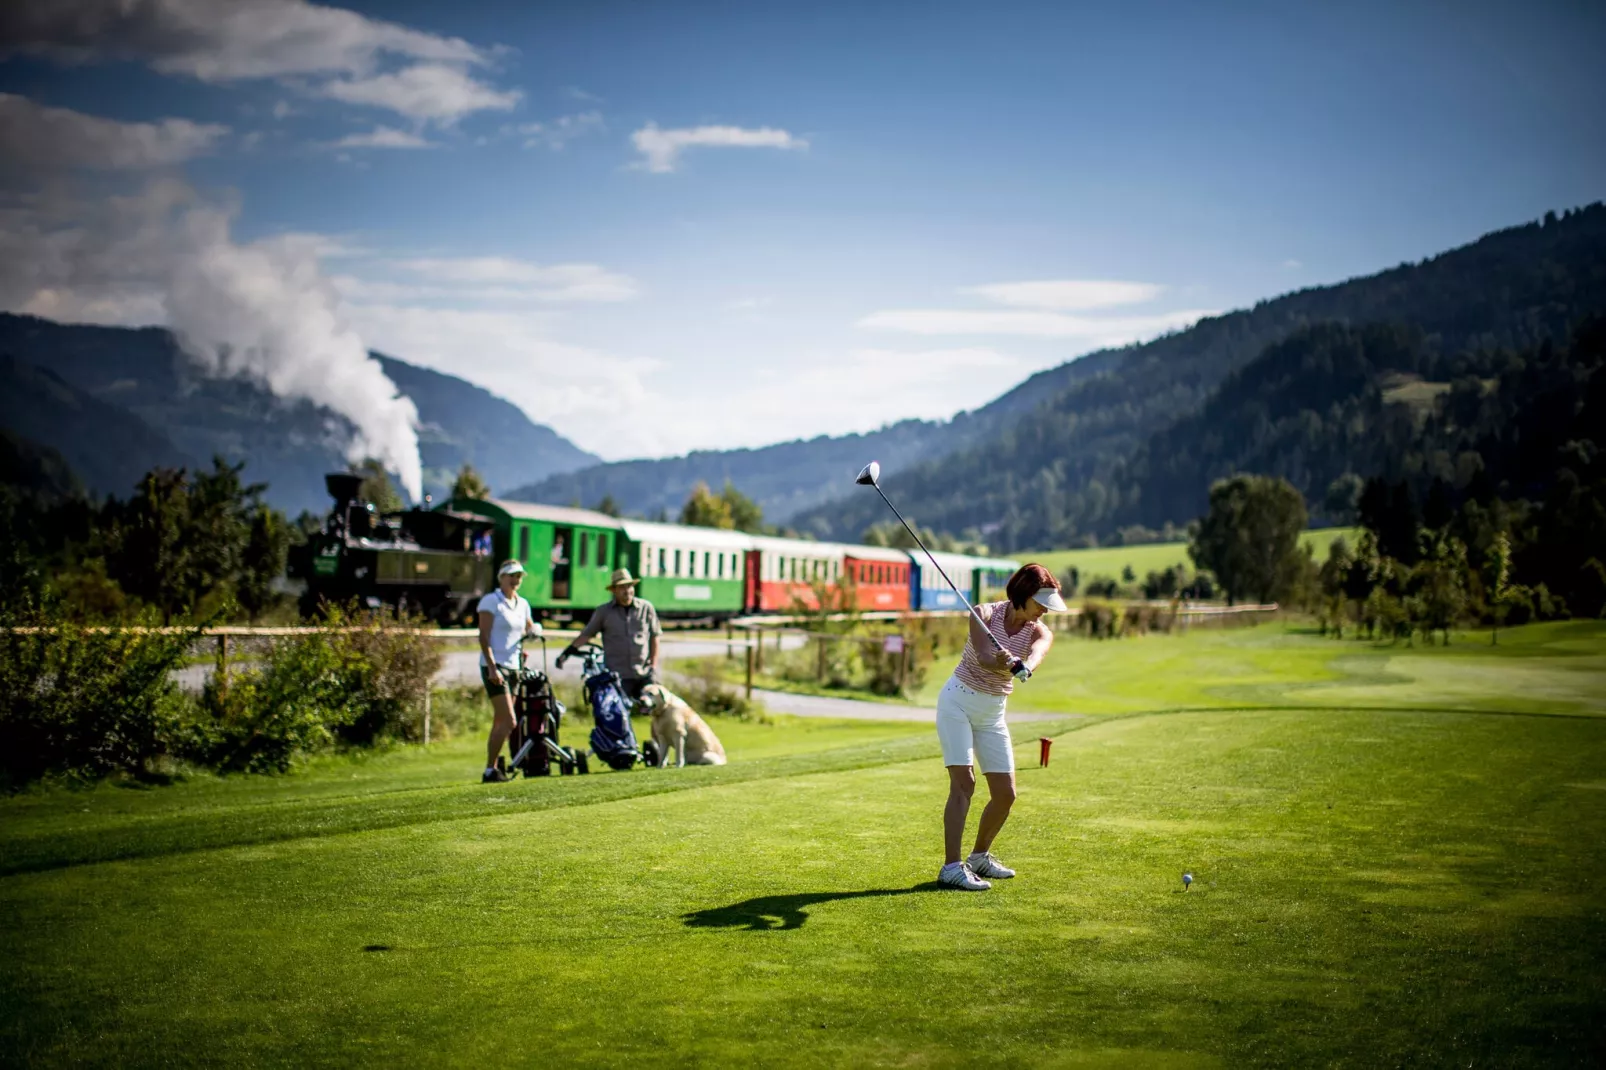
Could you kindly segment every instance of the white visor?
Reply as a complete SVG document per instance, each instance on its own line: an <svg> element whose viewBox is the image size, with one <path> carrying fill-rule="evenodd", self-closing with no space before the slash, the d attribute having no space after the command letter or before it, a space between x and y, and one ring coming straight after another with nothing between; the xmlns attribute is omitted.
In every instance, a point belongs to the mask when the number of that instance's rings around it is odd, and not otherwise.
<svg viewBox="0 0 1606 1070"><path fill-rule="evenodd" d="M498 575L501 576L513 574L522 574L525 570L521 563L515 560L504 564L499 570Z"/></svg>
<svg viewBox="0 0 1606 1070"><path fill-rule="evenodd" d="M1050 587L1045 587L1040 589L1031 597L1038 603L1051 612L1067 612L1068 608L1059 591Z"/></svg>

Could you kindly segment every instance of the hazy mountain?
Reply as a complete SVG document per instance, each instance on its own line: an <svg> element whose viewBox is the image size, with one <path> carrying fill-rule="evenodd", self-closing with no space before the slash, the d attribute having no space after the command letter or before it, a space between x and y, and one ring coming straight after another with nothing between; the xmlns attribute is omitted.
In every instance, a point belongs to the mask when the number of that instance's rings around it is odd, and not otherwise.
<svg viewBox="0 0 1606 1070"><path fill-rule="evenodd" d="M1387 323L1412 327L1429 351L1453 355L1465 350L1528 347L1546 338L1564 339L1575 322L1606 308L1606 206L1596 205L1502 231L1436 257L1332 286L1309 289L1206 320L1189 329L1122 351L1100 353L1040 374L975 415L988 429L961 448L887 475L900 503L923 523L953 533L976 530L995 546L1010 549L1065 545L1090 535L1105 537L1138 515L1149 526L1185 523L1197 513L1197 487L1182 493L1174 481L1164 489L1124 475L1138 450L1163 430L1200 409L1227 377L1303 327L1319 323ZM830 537L853 538L883 516L879 501L846 493L794 517L792 522ZM1229 435L1237 430L1223 425L1205 430ZM1027 408L1027 395L1043 399Z"/></svg>
<svg viewBox="0 0 1606 1070"><path fill-rule="evenodd" d="M32 317L0 314L0 352L52 373L57 381L102 404L101 414L116 411L142 425L155 439L167 442L166 463L207 463L214 453L247 462L246 478L269 483L268 500L292 513L307 507L320 512L327 504L321 475L345 464L340 448L350 428L340 416L307 402L282 400L250 382L199 377L168 331L158 328L132 329L60 324ZM376 354L399 389L413 399L421 415L420 443L427 493L441 494L462 462L474 464L497 490L597 460L549 429L529 421L513 404L459 379ZM10 405L2 425L62 452L87 484L98 492L125 495L146 467L147 450L125 448L120 439L74 435L46 420L23 425L29 414Z"/></svg>
<svg viewBox="0 0 1606 1070"><path fill-rule="evenodd" d="M0 428L7 432L9 457L16 469L17 482L39 489L69 489L74 475L95 494L127 494L149 468L193 463L170 440L127 409L99 399L71 385L51 371L0 353ZM57 471L63 464L70 469L69 475Z"/></svg>
<svg viewBox="0 0 1606 1070"><path fill-rule="evenodd" d="M799 440L756 449L694 452L681 457L600 464L509 491L508 496L517 500L594 506L608 495L628 513L650 516L662 510L673 519L697 481L705 482L717 491L727 479L760 505L768 522L778 522L841 491L868 460L877 457L890 464L911 464L952 442L957 431L953 424L909 420L869 433Z"/></svg>

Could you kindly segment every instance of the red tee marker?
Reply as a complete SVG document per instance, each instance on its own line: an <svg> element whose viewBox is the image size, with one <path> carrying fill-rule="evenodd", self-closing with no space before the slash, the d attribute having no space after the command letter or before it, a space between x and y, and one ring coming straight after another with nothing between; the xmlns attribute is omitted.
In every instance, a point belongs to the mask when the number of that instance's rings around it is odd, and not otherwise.
<svg viewBox="0 0 1606 1070"><path fill-rule="evenodd" d="M1050 750L1052 743L1052 739L1045 737L1040 737L1040 766L1045 767L1049 764Z"/></svg>

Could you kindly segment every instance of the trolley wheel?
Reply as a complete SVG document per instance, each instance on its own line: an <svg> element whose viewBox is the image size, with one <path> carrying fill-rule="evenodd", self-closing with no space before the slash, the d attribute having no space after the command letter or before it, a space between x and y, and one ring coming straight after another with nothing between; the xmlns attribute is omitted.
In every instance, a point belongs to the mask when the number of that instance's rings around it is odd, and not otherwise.
<svg viewBox="0 0 1606 1070"><path fill-rule="evenodd" d="M576 752L575 762L579 775L586 775L590 773L588 758L585 752Z"/></svg>
<svg viewBox="0 0 1606 1070"><path fill-rule="evenodd" d="M661 755L658 746L655 741L649 740L644 743L641 749L644 761L650 767L658 767L661 763Z"/></svg>
<svg viewBox="0 0 1606 1070"><path fill-rule="evenodd" d="M560 759L559 764L560 772L562 776L569 776L575 774L575 763L569 759Z"/></svg>

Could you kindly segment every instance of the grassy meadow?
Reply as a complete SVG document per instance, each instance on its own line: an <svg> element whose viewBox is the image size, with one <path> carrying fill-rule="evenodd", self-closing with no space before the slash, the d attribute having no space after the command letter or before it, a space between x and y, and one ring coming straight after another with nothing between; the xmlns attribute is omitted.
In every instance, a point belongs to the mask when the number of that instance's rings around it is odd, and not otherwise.
<svg viewBox="0 0 1606 1070"><path fill-rule="evenodd" d="M1064 639L1011 707L1066 715L1017 727L1020 800L996 850L1020 875L981 895L936 890L944 780L929 725L782 719L766 724L717 722L733 759L726 768L618 773L479 786L479 739L318 760L283 778L198 779L165 787L48 788L0 800L0 1057L8 1064L442 1065L525 1064L1041 1066L1598 1065L1606 1051L1606 914L1606 624L1580 622L1456 636L1447 649L1336 641L1282 624L1105 642ZM1055 737L1050 766L1036 767L1036 735Z"/></svg>
<svg viewBox="0 0 1606 1070"><path fill-rule="evenodd" d="M1083 584L1096 577L1105 577L1120 580L1124 568L1130 566L1139 582L1151 571L1161 572L1176 564L1191 571L1194 567L1188 555L1186 541L1149 544L1019 553L1011 555L1015 560L1041 563L1061 576L1072 567L1078 568ZM1326 528L1307 531L1300 541L1311 546L1318 561L1325 560L1330 542L1343 535L1353 547L1360 529Z"/></svg>

